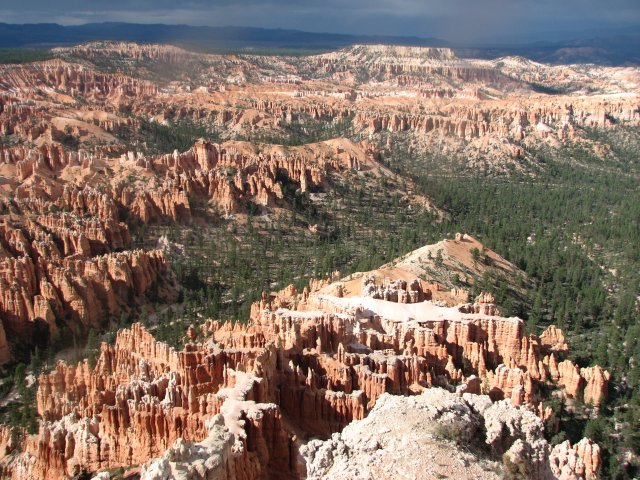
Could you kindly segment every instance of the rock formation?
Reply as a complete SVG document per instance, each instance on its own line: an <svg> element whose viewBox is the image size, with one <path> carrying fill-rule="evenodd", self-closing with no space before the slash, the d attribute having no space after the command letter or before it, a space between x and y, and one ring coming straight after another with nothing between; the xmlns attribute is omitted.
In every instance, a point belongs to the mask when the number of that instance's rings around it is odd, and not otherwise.
<svg viewBox="0 0 640 480"><path fill-rule="evenodd" d="M318 56L265 58L251 55L200 55L169 46L99 42L55 50L56 60L0 67L0 134L8 139L0 148L0 365L11 361L13 343L37 344L57 335L60 328L95 329L149 300L175 301L176 290L163 252L132 249L132 238L142 224L197 223L208 215L229 219L257 209L270 214L289 207L296 196L330 192L331 180L345 176L371 181L397 177L380 162L403 139L410 154L427 151L465 158L465 169L489 163L497 172L525 169L531 149L576 145L602 158L618 155L588 132L640 124L637 68L603 69L543 65L517 58L479 60L458 58L450 49L358 45ZM312 283L300 293L292 286L254 303L248 325L207 321L187 331L188 344L180 353L157 341L140 324L119 332L114 345L102 345L97 365L60 363L38 379L39 434L19 436L0 426L0 475L11 479L61 478L134 465L147 480L174 476L220 478L386 478L403 468L417 476L424 472L423 455L439 456L445 464L429 463L433 475L491 477L471 454L449 455L458 448L440 436L454 434L465 442L481 435L488 468L506 458L503 468L515 476L529 475L539 478L595 478L600 468L600 448L588 439L551 448L542 438L543 421L554 428L553 412L540 400L542 389L598 406L606 397L610 375L597 366L581 368L570 361L563 331L551 326L539 337L526 333L521 319L502 317L490 294L472 295L458 285L474 283L470 271L511 275L517 268L464 234L426 247L373 271ZM198 140L184 151L161 153L136 134L145 128L170 129L186 125L200 128L220 143ZM415 453L398 457L406 446L397 434L416 435ZM260 139L292 145L300 138L334 138L299 146L270 145ZM168 256L185 254L178 244L160 241ZM414 429L419 416L431 419L434 431ZM102 72L103 65L127 65L127 74ZM488 261L478 263L474 248ZM540 93L540 85L558 94Z"/></svg>
<svg viewBox="0 0 640 480"><path fill-rule="evenodd" d="M576 142L601 157L616 155L585 135L586 129L638 125L640 121L637 93L632 89L640 74L636 68L590 68L545 65L515 57L487 60L458 58L450 49L372 45L355 45L336 52L299 58L274 57L270 63L251 55L200 55L167 45L139 45L121 42L97 42L53 51L59 59L25 65L9 65L0 67L0 132L43 146L76 138L81 146L127 153L119 134L141 128L143 118L167 125L184 122L214 126L223 139L274 137L292 140L291 126L347 129L383 144L387 133L406 132L411 144L422 151L462 155L472 166L488 160L497 170L508 172L507 165L523 168L516 159L528 158L528 152L543 144L556 148L564 142ZM99 71L102 65L128 65L130 71L145 76L150 68L168 75L154 75L155 81ZM542 94L539 89L555 91L553 95Z"/></svg>
<svg viewBox="0 0 640 480"><path fill-rule="evenodd" d="M266 147L259 153L249 143L217 144L201 141L185 152L152 157L128 153L116 158L104 156L98 152L71 151L58 145L44 145L38 148L12 147L0 150L0 164L13 191L0 193L0 279L1 291L0 364L10 360L10 349L4 337L8 334L13 340L29 344L55 336L60 326L98 328L105 325L109 317L119 317L121 313L149 298L160 298L169 303L175 296L171 275L162 252L129 250L132 242L129 227L141 224L190 221L194 202L227 215L245 211L253 203L269 208L280 208L292 199L284 197L293 188L303 192L324 187L328 174L358 169L379 169L367 144L356 144L346 140L334 140L300 148Z"/></svg>
<svg viewBox="0 0 640 480"><path fill-rule="evenodd" d="M590 440L584 439L572 449L568 441L553 448L542 438L543 425L540 419L528 410L515 407L508 401L493 403L485 396L478 396L466 393L461 396L434 387L413 398L383 394L365 420L352 422L342 432L334 434L327 440L312 440L300 449L306 463L307 479L392 479L400 476L414 478L438 478L442 477L495 479L504 477L499 473L505 472L511 478L561 479L578 478L591 479L596 477L599 467L599 449ZM500 454L505 460L504 466L491 459Z"/></svg>
<svg viewBox="0 0 640 480"><path fill-rule="evenodd" d="M507 458L506 468L516 476L526 473L534 478L593 478L601 465L598 446L585 440L572 447L565 443L552 451L542 435L550 414L539 402L536 389L543 384L571 397L583 393L595 404L601 400L608 375L598 367L581 370L567 360L555 361L567 352L562 332L552 327L540 337L525 335L522 319L496 316L489 293L480 296L477 303L449 307L400 292L426 292L416 283L391 283L380 299L372 289L371 274L358 276L362 287L353 295L348 277L337 282L317 282L300 294L292 286L253 305L249 325L209 321L185 333L190 342L179 352L158 341L139 323L119 332L114 345L103 344L94 370L85 361L73 366L61 362L38 380L37 403L41 421L38 435L27 436L19 447L25 454L7 456L1 463L10 478L23 479L45 475L70 475L142 464L142 478L153 479L174 475L209 475L215 478L301 478L306 473L312 478L346 478L357 470L366 478L387 475L400 467L396 455L399 438L394 429L387 444L381 433L370 429L399 401L409 418L433 419L433 433L418 432L437 444L438 423L466 443L486 430L485 448L491 459ZM464 457L467 463L449 462L445 469L472 477L479 467L478 459ZM380 463L365 471L364 460L350 460L359 450L370 455L380 451ZM365 432L382 440L356 442L360 447L349 447L351 431ZM311 437L330 438L327 443L312 441L301 447ZM112 277L126 279L127 275L116 269ZM300 448L307 461L300 463L297 452ZM9 433L5 432L3 441L9 451ZM330 450L336 452L330 461L325 458Z"/></svg>
<svg viewBox="0 0 640 480"><path fill-rule="evenodd" d="M155 95L159 92L154 84L129 77L118 75L101 74L78 65L56 60L52 60L24 65L19 69L9 66L0 69L0 89L10 91L47 87L63 91L75 95L81 95L90 97L124 95L134 96L143 95Z"/></svg>
<svg viewBox="0 0 640 480"><path fill-rule="evenodd" d="M150 479L159 468L170 472L170 462L197 456L199 447L185 447L183 442L223 436L224 449L218 442L216 448L225 459L222 468L227 470L228 478L266 478L270 472L279 472L279 478L295 478L295 460L292 456L292 436L285 431L279 408L270 401L276 400L273 380L277 353L273 346L241 350L225 350L210 342L207 347L192 345L179 353L156 340L137 323L131 329L119 332L114 346L102 345L101 354L94 371L90 369L86 361L74 367L59 363L53 371L40 377L37 398L39 412L43 419L38 435L26 438L22 447L36 456L31 460L19 458L9 464L13 478L44 478L45 472L60 478L103 469L141 464L152 458L164 455L167 460L160 466L150 465L143 470ZM215 433L224 425L228 433Z"/></svg>
<svg viewBox="0 0 640 480"><path fill-rule="evenodd" d="M26 182L16 188L16 197L9 200L9 213L0 218L0 315L2 319L0 330L0 364L11 358L6 336L16 343L45 345L48 339L56 335L63 324L72 329L100 329L108 323L109 318L116 318L147 298L163 298L169 301L175 298L175 286L164 255L158 251L126 250L132 243L127 225L118 221L118 208L112 197L89 187L64 186L52 185L48 192L27 182L37 174L29 173ZM49 153L45 158L50 162L55 157ZM53 170L56 164L47 164L46 169Z"/></svg>
<svg viewBox="0 0 640 480"><path fill-rule="evenodd" d="M554 447L550 457L551 469L555 477L561 479L585 478L587 480L597 479L601 463L600 451L600 447L587 438L584 438L572 447L570 441L566 441Z"/></svg>

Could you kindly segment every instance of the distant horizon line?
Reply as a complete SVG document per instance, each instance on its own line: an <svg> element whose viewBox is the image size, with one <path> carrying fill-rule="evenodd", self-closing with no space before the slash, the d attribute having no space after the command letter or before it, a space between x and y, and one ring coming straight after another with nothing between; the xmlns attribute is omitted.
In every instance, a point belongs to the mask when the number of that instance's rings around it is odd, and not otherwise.
<svg viewBox="0 0 640 480"><path fill-rule="evenodd" d="M345 39L391 39L425 42L434 42L433 48L482 49L536 46L558 46L571 42L605 39L617 36L640 36L640 25L627 26L595 32L591 35L577 35L563 40L550 40L542 38L533 40L511 41L502 40L496 41L468 42L459 42L445 38L413 35L363 33L359 34L340 32L306 30L293 27L269 27L226 24L228 25L197 25L185 23L141 22L134 22L106 20L81 23L66 24L55 22L36 22L20 23L0 21L0 25L20 27L21 26L54 26L66 29L80 28L95 25L105 26L110 25L135 26L201 29L216 30L242 30L270 32L278 31L309 35L341 37ZM121 40L104 37L106 38L83 41L82 43L94 41L127 41L135 43L160 43L156 41ZM173 41L187 40L177 38ZM428 45L413 45L417 46L430 46Z"/></svg>

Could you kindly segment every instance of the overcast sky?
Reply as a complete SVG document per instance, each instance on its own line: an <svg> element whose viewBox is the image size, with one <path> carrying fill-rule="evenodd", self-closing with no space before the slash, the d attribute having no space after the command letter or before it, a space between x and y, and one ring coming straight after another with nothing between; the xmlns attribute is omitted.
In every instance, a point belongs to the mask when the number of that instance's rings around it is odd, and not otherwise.
<svg viewBox="0 0 640 480"><path fill-rule="evenodd" d="M93 22L114 21L222 26L226 25L288 28L319 32L394 35L412 35L424 37L436 37L451 41L470 42L503 42L567 39L589 32L596 34L640 24L640 0L236 0L26 0L18 1L0 0L0 21L10 23L52 22L69 25Z"/></svg>

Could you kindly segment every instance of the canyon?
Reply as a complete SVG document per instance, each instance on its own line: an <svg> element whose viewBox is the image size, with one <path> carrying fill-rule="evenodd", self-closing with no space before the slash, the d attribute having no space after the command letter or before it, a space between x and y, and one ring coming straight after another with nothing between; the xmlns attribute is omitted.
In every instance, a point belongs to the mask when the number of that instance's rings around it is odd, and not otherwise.
<svg viewBox="0 0 640 480"><path fill-rule="evenodd" d="M628 405L609 406L610 395L622 395L627 377L595 360L607 356L587 336L611 305L600 308L579 292L571 299L579 316L541 287L544 278L561 277L561 263L540 272L523 255L491 236L493 229L522 237L517 227L525 212L493 224L488 210L476 215L489 227L478 237L441 227L472 207L455 205L451 193L438 203L424 187L460 176L471 191L497 182L525 186L540 178L551 191L561 170L589 167L588 188L598 172L634 172L632 135L640 125L640 68L542 64L518 57L487 59L460 58L449 48L355 45L336 51L304 56L196 53L174 46L107 41L51 49L52 60L0 66L0 369L3 373L0 414L13 423L0 424L0 477L21 480L36 478L251 479L393 478L401 471L409 478L520 478L596 480L611 466L601 431L581 428L569 436L561 428L571 420L597 424L606 415L624 415ZM617 294L622 286L588 276L585 262L557 282L569 290L569 277L586 278L592 289ZM11 409L32 388L36 429L25 428ZM523 236L528 247L551 242L547 224L536 224ZM23 381L10 372L44 351L48 354L41 372L30 365ZM594 263L596 255L579 234L569 238ZM237 260L250 243L252 258L264 271ZM242 288L232 281L234 268L251 278ZM434 244L419 243L429 229L442 234ZM618 281L618 271L604 262L596 266ZM604 349L629 348L633 341L622 338ZM614 437L622 437L622 422L616 416ZM88 338L107 340L92 349ZM623 217L611 209L612 225Z"/></svg>

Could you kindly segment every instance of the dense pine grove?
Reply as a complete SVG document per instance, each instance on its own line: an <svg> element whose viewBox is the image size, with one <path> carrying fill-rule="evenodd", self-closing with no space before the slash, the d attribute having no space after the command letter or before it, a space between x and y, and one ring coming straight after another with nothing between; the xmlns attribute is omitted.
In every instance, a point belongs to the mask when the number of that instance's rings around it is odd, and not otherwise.
<svg viewBox="0 0 640 480"><path fill-rule="evenodd" d="M526 320L528 331L537 335L550 323L556 324L568 333L572 359L582 366L597 364L605 366L612 374L609 403L597 413L588 409L576 408L574 412L562 411L562 405L554 405L561 421L561 429L573 441L586 434L604 446L604 473L607 478L632 478L639 472L623 470L620 465L620 454L625 448L640 454L640 314L638 302L640 290L640 169L640 131L622 128L616 131L585 131L587 138L605 142L612 147L613 156L605 162L589 154L585 149L570 144L560 150L538 150L532 156L542 167L535 176L514 175L507 179L468 175L456 176L413 174L420 190L451 214L451 220L440 225L443 235L455 230L470 232L525 271L536 284L529 292L528 308L516 312ZM412 169L408 156L405 164L400 160L397 170ZM498 295L498 302L507 307L511 301ZM494 284L494 293L501 289Z"/></svg>
<svg viewBox="0 0 640 480"><path fill-rule="evenodd" d="M200 137L212 141L218 141L219 137L216 131L192 122L183 120L173 123L164 123L152 122L145 119L138 119L136 126L119 126L114 133L117 137L128 145L130 149L144 152L151 155L167 153L172 153L176 150L181 151L189 150Z"/></svg>
<svg viewBox="0 0 640 480"><path fill-rule="evenodd" d="M54 58L53 54L49 49L33 48L0 48L0 64L18 64L48 60Z"/></svg>

